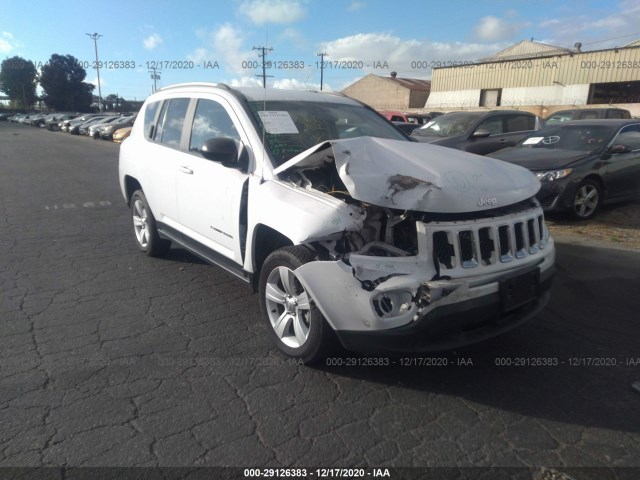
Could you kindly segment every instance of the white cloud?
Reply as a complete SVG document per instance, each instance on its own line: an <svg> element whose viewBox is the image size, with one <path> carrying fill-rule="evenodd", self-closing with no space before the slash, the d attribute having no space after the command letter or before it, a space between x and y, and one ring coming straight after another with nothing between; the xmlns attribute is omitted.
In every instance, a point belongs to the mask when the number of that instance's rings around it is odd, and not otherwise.
<svg viewBox="0 0 640 480"><path fill-rule="evenodd" d="M318 83L300 81L300 80L293 78L289 78L285 79L279 79L273 82L273 88L285 89L306 90L320 90L320 84ZM324 83L323 88L325 90L329 90L329 87Z"/></svg>
<svg viewBox="0 0 640 480"><path fill-rule="evenodd" d="M320 49L330 54L324 60L330 61L333 68L326 68L325 77L343 77L347 74L357 74L358 70L341 68L342 62L351 62L364 65L363 72L386 76L392 71L396 71L400 77L417 78L429 78L431 70L431 62L474 61L480 58L492 55L509 45L502 43L488 44L453 42L434 42L412 39L405 39L386 33L360 33L321 44Z"/></svg>
<svg viewBox="0 0 640 480"><path fill-rule="evenodd" d="M491 42L509 40L517 36L522 27L522 25L515 23L509 23L502 19L492 16L486 16L481 18L479 24L475 26L473 30L474 38L480 41Z"/></svg>
<svg viewBox="0 0 640 480"><path fill-rule="evenodd" d="M302 81L294 78L282 78L284 79L272 80L267 79L268 88L301 90L320 90L320 84L318 83ZM242 76L242 77L233 79L228 83L232 87L262 87L262 80L256 77ZM323 86L323 91L332 91L331 87L325 83Z"/></svg>
<svg viewBox="0 0 640 480"><path fill-rule="evenodd" d="M7 54L18 48L19 44L15 39L15 38L11 33L3 31L0 36L0 53Z"/></svg>
<svg viewBox="0 0 640 480"><path fill-rule="evenodd" d="M94 75L92 79L86 79L85 81L95 86L94 94L98 95L98 82L97 75ZM104 75L101 75L100 80L100 86L103 93L104 95L104 89L108 84L109 83L105 81ZM103 71L101 68L101 72Z"/></svg>
<svg viewBox="0 0 640 480"><path fill-rule="evenodd" d="M555 18L551 19L548 19L539 23L538 26L541 28L547 28L556 26L562 23L559 19Z"/></svg>
<svg viewBox="0 0 640 480"><path fill-rule="evenodd" d="M243 50L243 46L245 39L244 31L236 27L228 22L212 32L201 31L197 32L198 37L203 41L204 46L198 48L186 57L194 62L213 61L218 61L222 67L227 69L232 72L240 75L248 73L248 69L244 67L242 62L258 60L257 52L250 50Z"/></svg>
<svg viewBox="0 0 640 480"><path fill-rule="evenodd" d="M255 77L250 77L244 76L240 78L235 78L230 81L229 84L232 87L262 87L262 82Z"/></svg>
<svg viewBox="0 0 640 480"><path fill-rule="evenodd" d="M360 10L366 6L366 3L361 1L353 1L350 5L348 9L350 11L356 11Z"/></svg>
<svg viewBox="0 0 640 480"><path fill-rule="evenodd" d="M572 45L578 41L583 43L583 50L607 48L624 45L640 38L638 34L638 24L640 24L640 3L636 0L624 0L615 5L608 6L607 10L612 13L594 18L583 15L576 14L550 19L538 25L548 30L545 36L551 37L553 43L559 45Z"/></svg>
<svg viewBox="0 0 640 480"><path fill-rule="evenodd" d="M163 43L163 39L162 38L159 34L155 33L153 33L143 40L143 44L145 49L150 50L152 50Z"/></svg>
<svg viewBox="0 0 640 480"><path fill-rule="evenodd" d="M295 22L304 18L306 13L301 1L297 0L244 0L239 7L239 13L249 18L251 22L257 25L261 25L267 23L273 23L286 24Z"/></svg>
<svg viewBox="0 0 640 480"><path fill-rule="evenodd" d="M293 48L300 51L305 51L309 50L309 43L304 35L300 30L293 28L289 27L284 29L277 37L274 45L283 45L287 48Z"/></svg>

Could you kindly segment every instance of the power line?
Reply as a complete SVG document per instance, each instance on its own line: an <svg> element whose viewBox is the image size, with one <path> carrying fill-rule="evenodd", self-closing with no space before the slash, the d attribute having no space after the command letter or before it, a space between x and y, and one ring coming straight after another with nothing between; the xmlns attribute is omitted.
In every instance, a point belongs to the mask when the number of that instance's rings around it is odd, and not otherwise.
<svg viewBox="0 0 640 480"><path fill-rule="evenodd" d="M255 75L258 77L262 76L263 80L263 88L266 88L266 78L269 77L273 77L270 75L266 75L266 57L267 51L273 51L273 48L268 48L263 46L259 47L258 47L253 46L253 50L258 50L262 52L262 53L258 55L262 58L262 75Z"/></svg>

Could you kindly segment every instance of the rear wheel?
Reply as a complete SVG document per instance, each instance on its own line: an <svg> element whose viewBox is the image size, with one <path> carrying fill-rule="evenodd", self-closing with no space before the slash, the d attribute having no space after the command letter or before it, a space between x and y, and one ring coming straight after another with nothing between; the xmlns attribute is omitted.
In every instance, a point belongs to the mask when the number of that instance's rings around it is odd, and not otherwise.
<svg viewBox="0 0 640 480"><path fill-rule="evenodd" d="M577 219L584 220L592 218L595 214L601 203L601 189L599 184L595 180L589 179L585 179L578 187L574 196L572 212L573 216Z"/></svg>
<svg viewBox="0 0 640 480"><path fill-rule="evenodd" d="M314 255L304 247L295 246L282 248L270 254L265 261L261 269L259 289L263 318L278 348L288 356L302 360L306 364L317 362L324 357L331 342L332 336L331 328L296 275L295 270L307 262L314 260Z"/></svg>
<svg viewBox="0 0 640 480"><path fill-rule="evenodd" d="M149 256L159 256L167 252L170 246L170 241L163 239L159 237L155 220L144 194L140 189L133 193L131 200L131 210L134 234L138 247Z"/></svg>

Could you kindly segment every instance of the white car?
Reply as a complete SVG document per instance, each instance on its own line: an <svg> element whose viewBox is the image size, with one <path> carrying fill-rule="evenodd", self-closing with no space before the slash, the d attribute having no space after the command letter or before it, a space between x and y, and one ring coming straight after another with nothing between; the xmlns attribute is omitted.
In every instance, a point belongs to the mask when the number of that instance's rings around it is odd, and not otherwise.
<svg viewBox="0 0 640 480"><path fill-rule="evenodd" d="M120 152L119 174L122 193L131 210L133 232L140 250L152 256L163 254L173 242L247 281L259 295L263 318L277 346L286 354L309 363L322 359L335 335L347 349L368 353L401 354L449 349L486 339L514 328L538 314L548 301L556 250L535 195L541 185L528 169L448 148L412 142L369 107L339 94L265 89L233 89L221 84L185 84L164 88L148 98Z"/></svg>

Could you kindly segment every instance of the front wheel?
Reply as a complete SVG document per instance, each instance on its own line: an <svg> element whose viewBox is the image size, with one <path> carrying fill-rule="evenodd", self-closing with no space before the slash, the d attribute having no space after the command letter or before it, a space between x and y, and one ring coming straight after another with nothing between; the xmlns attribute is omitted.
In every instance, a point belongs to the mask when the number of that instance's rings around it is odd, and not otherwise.
<svg viewBox="0 0 640 480"><path fill-rule="evenodd" d="M170 241L159 238L155 219L144 194L140 189L133 193L131 200L131 212L135 239L139 248L145 253L150 256L158 256L166 253L170 246Z"/></svg>
<svg viewBox="0 0 640 480"><path fill-rule="evenodd" d="M578 187L574 196L572 212L574 218L581 220L586 220L592 218L595 214L601 202L601 189L599 184L595 181L591 179L585 179Z"/></svg>
<svg viewBox="0 0 640 480"><path fill-rule="evenodd" d="M302 265L314 259L314 255L308 250L299 246L281 248L270 254L265 261L260 273L259 290L263 318L278 348L288 356L302 360L307 365L321 360L325 355L331 341L331 329L296 275L295 270Z"/></svg>

